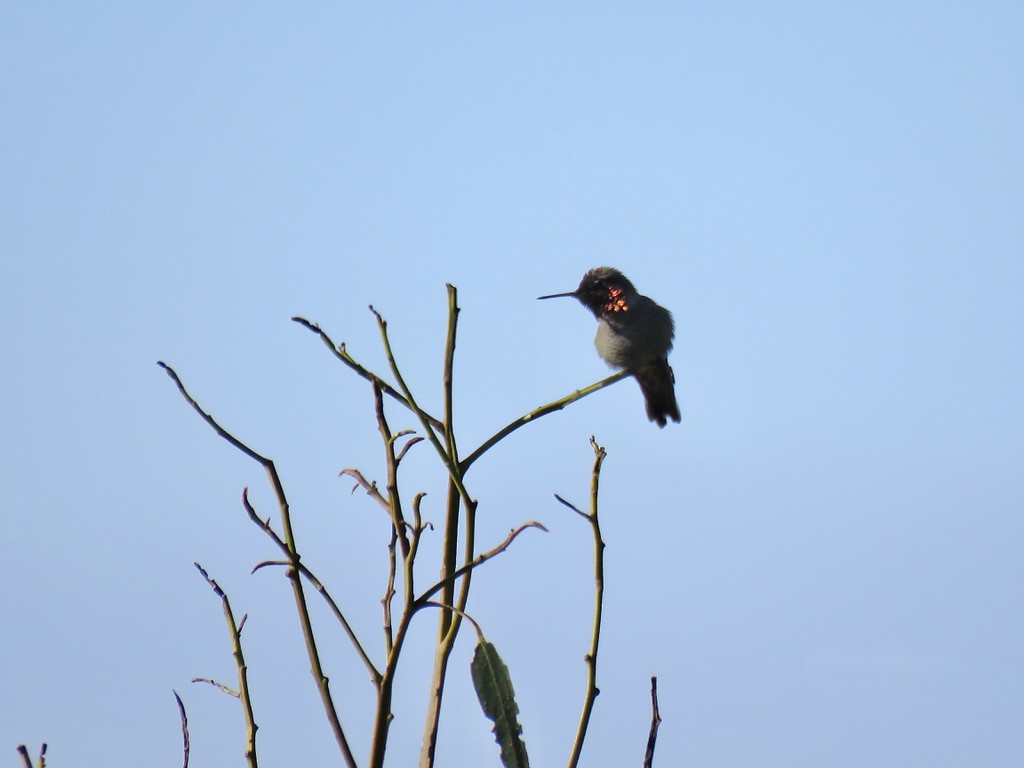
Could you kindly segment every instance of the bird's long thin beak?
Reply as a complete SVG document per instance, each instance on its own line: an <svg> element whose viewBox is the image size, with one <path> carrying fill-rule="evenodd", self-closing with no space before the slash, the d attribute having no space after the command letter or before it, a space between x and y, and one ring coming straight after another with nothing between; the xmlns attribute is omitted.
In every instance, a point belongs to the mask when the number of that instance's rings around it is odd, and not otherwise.
<svg viewBox="0 0 1024 768"><path fill-rule="evenodd" d="M546 295L538 297L538 300L548 299L562 297L576 297L576 293L574 290L573 292L555 293L557 294Z"/></svg>

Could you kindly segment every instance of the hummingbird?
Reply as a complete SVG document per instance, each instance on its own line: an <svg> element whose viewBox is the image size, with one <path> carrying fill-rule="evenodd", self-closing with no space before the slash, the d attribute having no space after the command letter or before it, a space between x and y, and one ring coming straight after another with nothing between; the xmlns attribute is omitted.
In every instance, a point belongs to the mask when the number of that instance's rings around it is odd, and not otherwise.
<svg viewBox="0 0 1024 768"><path fill-rule="evenodd" d="M647 417L663 428L669 418L678 423L681 419L674 391L674 374L666 358L673 345L674 323L670 312L636 290L632 283L618 270L610 267L597 267L586 273L575 291L545 295L538 299L574 297L593 313L598 322L595 344L599 354L611 367L628 370L637 381L645 399Z"/></svg>

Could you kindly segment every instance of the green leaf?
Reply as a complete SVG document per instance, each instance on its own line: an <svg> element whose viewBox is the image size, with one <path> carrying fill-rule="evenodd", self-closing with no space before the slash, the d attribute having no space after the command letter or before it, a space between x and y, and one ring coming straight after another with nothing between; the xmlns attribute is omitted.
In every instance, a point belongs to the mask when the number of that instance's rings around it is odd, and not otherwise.
<svg viewBox="0 0 1024 768"><path fill-rule="evenodd" d="M501 761L506 768L528 768L529 764L525 744L521 737L522 728L517 718L519 709L515 701L514 692L508 669L493 645L481 636L476 648L471 665L472 678L481 706L486 717L494 722L495 739L501 750Z"/></svg>

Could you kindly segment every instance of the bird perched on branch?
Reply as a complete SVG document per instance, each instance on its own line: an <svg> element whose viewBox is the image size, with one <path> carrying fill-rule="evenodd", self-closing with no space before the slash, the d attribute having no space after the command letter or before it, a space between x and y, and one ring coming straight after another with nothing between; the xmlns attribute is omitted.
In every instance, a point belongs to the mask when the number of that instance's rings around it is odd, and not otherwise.
<svg viewBox="0 0 1024 768"><path fill-rule="evenodd" d="M636 379L644 396L648 418L663 428L669 418L678 423L681 419L674 391L674 375L666 358L673 345L674 323L670 312L646 296L639 294L631 282L618 270L610 267L599 267L586 272L576 291L546 295L538 298L574 297L593 313L599 322L595 343L600 356L611 366L629 371Z"/></svg>

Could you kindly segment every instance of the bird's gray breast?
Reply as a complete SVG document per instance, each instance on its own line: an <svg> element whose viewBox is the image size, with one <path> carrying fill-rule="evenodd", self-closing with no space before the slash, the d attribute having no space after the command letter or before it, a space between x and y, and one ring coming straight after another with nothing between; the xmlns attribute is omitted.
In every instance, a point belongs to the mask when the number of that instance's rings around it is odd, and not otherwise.
<svg viewBox="0 0 1024 768"><path fill-rule="evenodd" d="M674 332L674 325L670 312L642 295L628 312L610 314L599 321L595 344L600 355L609 365L619 368L635 369L648 365L651 361L664 358L671 349Z"/></svg>

